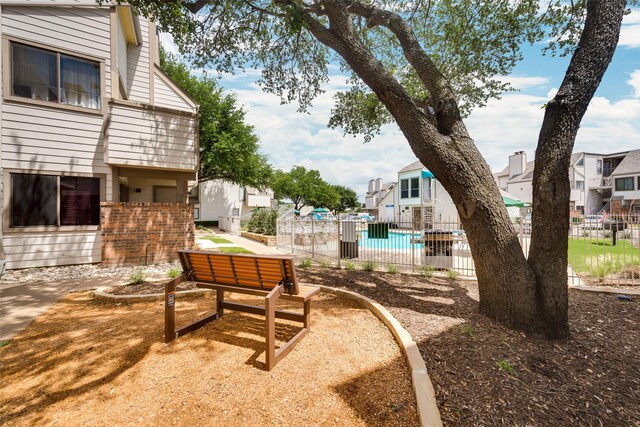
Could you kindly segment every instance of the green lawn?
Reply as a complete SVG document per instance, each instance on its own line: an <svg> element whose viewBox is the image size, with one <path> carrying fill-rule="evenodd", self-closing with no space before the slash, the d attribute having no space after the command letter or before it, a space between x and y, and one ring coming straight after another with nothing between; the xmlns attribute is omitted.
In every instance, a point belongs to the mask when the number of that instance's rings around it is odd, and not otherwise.
<svg viewBox="0 0 640 427"><path fill-rule="evenodd" d="M569 263L575 271L582 273L590 273L600 265L609 264L613 266L612 270L616 271L626 267L640 264L640 257L638 248L631 245L628 240L618 240L616 246L612 246L611 239L569 238L569 249L568 251Z"/></svg>
<svg viewBox="0 0 640 427"><path fill-rule="evenodd" d="M223 247L219 248L216 248L217 251L225 253L238 253L253 254L253 252L241 247Z"/></svg>
<svg viewBox="0 0 640 427"><path fill-rule="evenodd" d="M232 243L232 242L226 239L220 237L214 236L206 236L202 238L213 242L214 243L219 244Z"/></svg>

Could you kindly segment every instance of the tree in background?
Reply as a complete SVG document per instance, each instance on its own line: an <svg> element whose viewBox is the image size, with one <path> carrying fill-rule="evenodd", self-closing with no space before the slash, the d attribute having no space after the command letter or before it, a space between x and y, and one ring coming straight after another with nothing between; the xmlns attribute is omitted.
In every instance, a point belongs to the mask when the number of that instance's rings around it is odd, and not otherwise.
<svg viewBox="0 0 640 427"><path fill-rule="evenodd" d="M356 192L350 188L344 186L338 185L332 185L333 189L337 192L340 198L339 204L332 206L326 206L336 212L342 212L359 207L360 205Z"/></svg>
<svg viewBox="0 0 640 427"><path fill-rule="evenodd" d="M272 169L266 156L259 152L259 138L255 135L253 127L245 122L245 112L238 105L234 95L226 94L218 85L215 79L205 76L199 78L191 74L190 70L174 56L161 50L161 68L175 83L195 100L199 107L199 136L200 160L199 181L219 179L250 187L263 188L267 187L272 173Z"/></svg>
<svg viewBox="0 0 640 427"><path fill-rule="evenodd" d="M171 32L177 44L200 65L213 65L218 71L232 72L247 65L262 68L261 88L281 96L284 102L296 100L304 111L328 80L328 64L337 59L352 75L352 89L338 96L331 124L371 138L388 121L396 122L417 158L436 175L454 201L471 248L478 280L481 312L513 328L544 333L551 338L563 338L569 335L567 276L570 184L568 170L576 134L587 108L615 52L626 4L624 0L531 1L484 0L434 1L396 0L323 0L307 2L296 0L235 0L175 2L156 0L129 0L145 14L158 17L162 29ZM520 43L552 40L550 47L571 55L571 61L556 96L547 103L535 157L531 246L526 258L490 171L462 120L472 107L509 89L498 77L509 74L521 57Z"/></svg>
<svg viewBox="0 0 640 427"><path fill-rule="evenodd" d="M272 179L271 186L277 199L288 199L292 201L294 205L294 209L298 210L305 206L328 207L339 205L340 201L340 194L329 184L321 178L319 171L315 170L308 170L301 166L294 166L290 172L279 171L275 171Z"/></svg>

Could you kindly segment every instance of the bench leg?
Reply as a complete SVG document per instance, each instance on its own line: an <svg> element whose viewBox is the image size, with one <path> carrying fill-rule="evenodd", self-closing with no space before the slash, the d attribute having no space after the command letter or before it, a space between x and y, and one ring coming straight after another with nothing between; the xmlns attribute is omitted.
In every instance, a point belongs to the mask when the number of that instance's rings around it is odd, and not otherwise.
<svg viewBox="0 0 640 427"><path fill-rule="evenodd" d="M282 285L277 285L265 298L265 324L266 346L266 367L268 371L271 371L277 362L276 358L275 343L275 322L276 302L279 297L283 289Z"/></svg>
<svg viewBox="0 0 640 427"><path fill-rule="evenodd" d="M176 338L175 325L175 294L177 285L181 283L186 279L184 274L183 274L173 280L165 284L165 325L164 342L168 343L172 341Z"/></svg>
<svg viewBox="0 0 640 427"><path fill-rule="evenodd" d="M218 314L218 318L222 318L224 314L224 291L220 289L216 289L216 311Z"/></svg>
<svg viewBox="0 0 640 427"><path fill-rule="evenodd" d="M304 327L306 330L310 330L310 320L311 300L308 300L304 302L304 309L303 313L304 317Z"/></svg>

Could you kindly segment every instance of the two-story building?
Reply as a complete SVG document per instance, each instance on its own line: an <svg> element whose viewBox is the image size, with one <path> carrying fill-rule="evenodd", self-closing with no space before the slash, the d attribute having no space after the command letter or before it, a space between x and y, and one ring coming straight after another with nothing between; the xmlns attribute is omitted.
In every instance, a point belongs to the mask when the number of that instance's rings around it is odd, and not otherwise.
<svg viewBox="0 0 640 427"><path fill-rule="evenodd" d="M412 224L415 229L432 228L439 223L438 228L443 228L442 223L458 223L458 217L457 209L451 198L444 188L438 181L436 177L417 160L401 169L398 173L397 208L397 216L402 224Z"/></svg>
<svg viewBox="0 0 640 427"><path fill-rule="evenodd" d="M631 178L640 164L636 153L640 150L636 150L608 154L581 152L572 154L569 169L569 178L571 187L570 200L570 210L582 214L593 214L610 211L610 200L612 196L623 197L626 205L633 202L637 185L633 183ZM500 188L527 203L531 203L533 199L533 182L534 162L528 160L525 151L519 151L510 156L508 165L501 171L494 174L494 179ZM617 176L619 181L614 181Z"/></svg>
<svg viewBox="0 0 640 427"><path fill-rule="evenodd" d="M394 214L393 206L389 206L389 203L393 204L394 199L390 197L393 190L396 184L396 182L386 183L380 178L370 180L368 184L368 190L365 196L365 203L363 208L363 212L368 213L376 218L381 219L388 217L393 218ZM383 204L383 200L387 202Z"/></svg>
<svg viewBox="0 0 640 427"><path fill-rule="evenodd" d="M197 105L163 73L159 66L159 43L155 25L127 5L97 4L92 0L44 0L36 2L1 0L0 19L2 74L2 101L0 105L0 151L2 171L2 219L0 257L7 260L9 268L100 262L102 257L101 203L110 202L187 202L188 180L195 180L198 166Z"/></svg>

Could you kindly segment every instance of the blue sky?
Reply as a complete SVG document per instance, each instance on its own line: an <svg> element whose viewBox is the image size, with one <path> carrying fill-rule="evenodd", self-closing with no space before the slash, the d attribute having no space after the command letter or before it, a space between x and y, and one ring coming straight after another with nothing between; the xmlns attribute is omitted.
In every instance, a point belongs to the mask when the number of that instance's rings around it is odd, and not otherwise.
<svg viewBox="0 0 640 427"><path fill-rule="evenodd" d="M298 113L296 104L281 105L278 97L262 92L255 82L260 72L251 69L245 74L221 77L220 84L234 93L247 112L247 121L255 127L256 134L260 137L262 149L276 168L288 170L295 164L318 170L327 181L351 187L362 197L366 191L368 180L382 176L384 182L396 181L398 170L416 159L396 125L385 125L381 134L370 143L364 144L361 137L343 136L342 131L326 128L335 93L346 87L345 79L336 68L330 75L330 82L323 88L327 91L315 100L309 114ZM465 122L478 148L494 171L500 170L506 165L508 154L524 149L532 161L543 114L542 105L551 99L563 78L569 59L541 56L541 45L523 47L525 58L508 78L519 91L505 94L499 100L491 100L486 107L475 110ZM640 9L636 9L624 19L619 45L613 60L584 118L577 137L574 151L611 152L640 148ZM169 36L162 34L161 39L166 49L176 51Z"/></svg>

